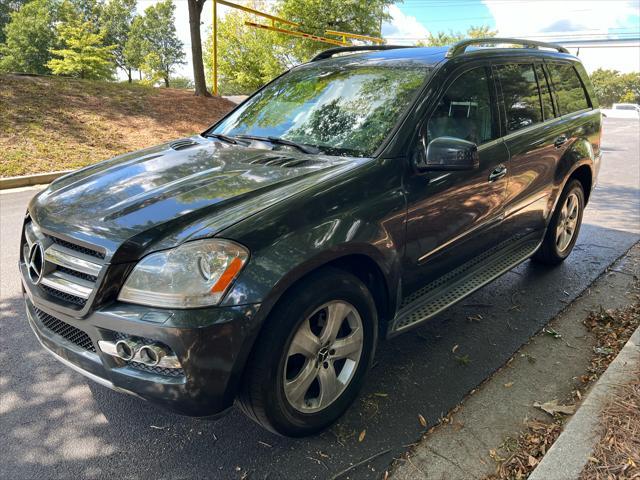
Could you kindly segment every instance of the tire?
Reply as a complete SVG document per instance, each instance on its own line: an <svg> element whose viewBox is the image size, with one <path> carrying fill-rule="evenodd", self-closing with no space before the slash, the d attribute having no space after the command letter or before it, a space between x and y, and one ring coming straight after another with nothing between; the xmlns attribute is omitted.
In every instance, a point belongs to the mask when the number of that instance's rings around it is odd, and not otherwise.
<svg viewBox="0 0 640 480"><path fill-rule="evenodd" d="M238 398L239 406L246 415L270 431L284 436L301 437L321 431L336 421L356 398L373 359L377 340L377 315L374 301L367 287L355 276L336 268L323 268L297 284L280 299L269 316L256 343L244 373L242 389ZM332 342L330 325L340 325ZM318 340L307 343L309 332ZM349 350L353 350L348 357L337 358ZM344 320L331 321L344 315ZM361 343L360 354L355 351ZM309 386L307 380L315 375ZM308 353L291 353L304 350Z"/></svg>
<svg viewBox="0 0 640 480"><path fill-rule="evenodd" d="M579 180L574 179L567 184L561 195L555 211L547 228L542 244L532 258L536 262L548 265L557 265L563 262L570 254L578 238L584 210L585 202L583 187ZM574 225L571 231L571 236L568 240L559 238L558 234L561 221L567 227L572 223ZM576 202L575 218L572 222L566 216L570 208L571 198ZM566 228L564 232L569 232Z"/></svg>

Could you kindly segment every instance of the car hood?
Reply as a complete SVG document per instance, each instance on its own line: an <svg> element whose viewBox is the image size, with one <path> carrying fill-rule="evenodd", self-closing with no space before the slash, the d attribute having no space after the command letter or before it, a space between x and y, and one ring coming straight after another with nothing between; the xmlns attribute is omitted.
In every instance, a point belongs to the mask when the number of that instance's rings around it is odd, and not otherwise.
<svg viewBox="0 0 640 480"><path fill-rule="evenodd" d="M214 235L223 229L325 179L361 163L362 159L358 159L249 148L225 144L200 137L193 137L114 158L60 178L34 198L30 206L30 215L43 230L57 236L101 247L112 261L132 261L146 251L169 247L186 240ZM117 250L117 258L111 258Z"/></svg>

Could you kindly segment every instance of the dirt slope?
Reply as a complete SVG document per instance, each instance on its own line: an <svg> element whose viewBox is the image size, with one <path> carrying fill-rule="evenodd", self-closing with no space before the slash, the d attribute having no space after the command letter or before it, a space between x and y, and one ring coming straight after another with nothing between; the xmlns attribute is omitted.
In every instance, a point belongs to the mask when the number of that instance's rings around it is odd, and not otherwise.
<svg viewBox="0 0 640 480"><path fill-rule="evenodd" d="M148 87L118 83L96 82L61 78L0 75L0 177L61 170L80 167L106 159L116 155L196 133L214 122L235 105L222 98L196 98L191 91Z"/></svg>

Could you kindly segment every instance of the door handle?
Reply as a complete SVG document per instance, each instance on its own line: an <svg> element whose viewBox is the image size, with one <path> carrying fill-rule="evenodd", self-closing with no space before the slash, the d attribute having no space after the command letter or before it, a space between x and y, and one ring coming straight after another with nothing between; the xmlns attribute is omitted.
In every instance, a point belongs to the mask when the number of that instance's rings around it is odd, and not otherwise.
<svg viewBox="0 0 640 480"><path fill-rule="evenodd" d="M503 177L507 174L507 170L506 166L502 165L499 165L491 172L488 178L488 182L493 182Z"/></svg>
<svg viewBox="0 0 640 480"><path fill-rule="evenodd" d="M554 146L557 148L559 148L566 143L568 139L565 135L560 135L554 142Z"/></svg>

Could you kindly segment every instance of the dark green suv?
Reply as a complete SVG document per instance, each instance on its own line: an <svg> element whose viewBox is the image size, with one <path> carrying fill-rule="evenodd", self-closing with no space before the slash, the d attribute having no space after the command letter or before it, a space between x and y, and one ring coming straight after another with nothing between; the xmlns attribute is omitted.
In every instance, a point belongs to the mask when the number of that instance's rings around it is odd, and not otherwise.
<svg viewBox="0 0 640 480"><path fill-rule="evenodd" d="M356 397L374 357L377 341L416 327L528 258L551 265L564 261L576 242L584 209L595 182L600 160L601 115L583 65L560 46L510 39L463 41L450 48L350 47L330 50L272 81L203 134L114 158L60 178L33 199L24 220L20 265L30 325L45 348L64 363L106 386L136 395L187 415L208 416L223 412L236 402L249 416L273 432L296 436L313 433L333 423Z"/></svg>

